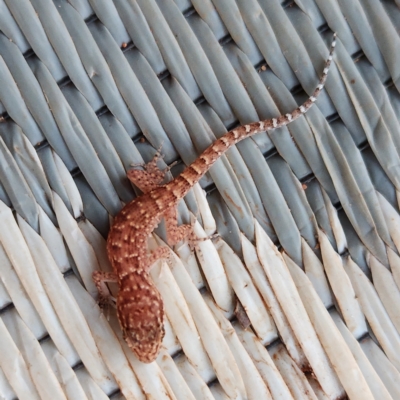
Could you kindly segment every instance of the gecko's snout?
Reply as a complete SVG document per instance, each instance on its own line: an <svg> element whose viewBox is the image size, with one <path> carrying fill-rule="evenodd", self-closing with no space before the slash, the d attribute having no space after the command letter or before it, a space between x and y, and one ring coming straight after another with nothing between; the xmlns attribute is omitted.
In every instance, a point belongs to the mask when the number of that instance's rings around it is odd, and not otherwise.
<svg viewBox="0 0 400 400"><path fill-rule="evenodd" d="M124 332L124 339L132 351L139 360L144 363L150 363L154 361L157 357L159 353L161 347L162 341L164 334L164 329L162 329L161 338L147 338L147 340L139 340L135 338L135 335L131 335L128 333Z"/></svg>
<svg viewBox="0 0 400 400"><path fill-rule="evenodd" d="M140 361L146 363L150 363L156 359L160 350L164 334L164 328L163 324L164 314L164 308L161 296L148 276L146 272L127 275L127 279L120 284L120 288L117 300L117 314L122 330L124 339L130 348Z"/></svg>

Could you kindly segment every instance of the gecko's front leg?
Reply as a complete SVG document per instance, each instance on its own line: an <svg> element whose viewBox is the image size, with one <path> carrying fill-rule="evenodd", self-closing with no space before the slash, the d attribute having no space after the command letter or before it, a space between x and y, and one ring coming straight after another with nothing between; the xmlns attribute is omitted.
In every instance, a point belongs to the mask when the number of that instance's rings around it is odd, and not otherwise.
<svg viewBox="0 0 400 400"><path fill-rule="evenodd" d="M159 247L157 248L149 254L148 259L147 274L150 270L153 264L160 259L168 259L170 255L170 251L167 247L163 246L165 247Z"/></svg>
<svg viewBox="0 0 400 400"><path fill-rule="evenodd" d="M164 213L164 217L166 225L167 241L170 246L175 245L181 241L187 239L190 244L194 243L199 240L194 233L193 223L191 224L185 224L178 226L177 209L176 207L171 207Z"/></svg>
<svg viewBox="0 0 400 400"><path fill-rule="evenodd" d="M115 308L116 299L111 295L107 286L105 282L110 282L117 283L117 276L114 272L94 271L92 275L92 278L99 292L99 296L98 303L101 308L103 308L107 305L113 305Z"/></svg>
<svg viewBox="0 0 400 400"><path fill-rule="evenodd" d="M170 165L163 170L158 167L157 162L162 156L159 149L156 153L151 161L145 164L135 164L132 166L140 166L144 168L143 170L139 169L132 169L127 172L128 179L144 193L147 193L161 185L165 178L165 176L176 163L176 161Z"/></svg>

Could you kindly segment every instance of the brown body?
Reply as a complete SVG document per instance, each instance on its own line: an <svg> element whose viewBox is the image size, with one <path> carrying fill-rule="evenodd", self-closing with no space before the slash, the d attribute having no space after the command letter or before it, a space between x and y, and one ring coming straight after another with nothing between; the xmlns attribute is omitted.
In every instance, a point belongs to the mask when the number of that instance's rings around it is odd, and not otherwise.
<svg viewBox="0 0 400 400"><path fill-rule="evenodd" d="M140 229L140 226L156 226L160 218L156 220L148 214L133 213L132 210L137 209L143 204L143 211L146 203L136 200L128 204L116 217L107 240L107 250L114 270L117 276L119 289L117 300L117 312L120 323L123 330L124 338L140 359L140 354L145 354L149 361L153 360L157 354L164 335L163 322L164 312L160 295L148 275L149 268L147 250L148 233L146 229Z"/></svg>
<svg viewBox="0 0 400 400"><path fill-rule="evenodd" d="M125 206L116 217L110 232L107 243L108 255L113 267L114 273L94 272L94 279L103 299L106 295L104 281L117 281L119 286L117 301L117 314L127 343L139 359L144 362L151 362L157 357L164 334L163 321L164 313L163 302L149 275L149 269L157 259L168 256L168 249L160 248L152 254L148 254L147 240L162 219L165 218L169 245L173 245L191 234L191 227L187 225L177 226L176 209L178 203L209 169L229 148L245 138L264 131L268 131L288 124L302 115L312 106L323 87L331 61L335 43L334 39L320 83L310 98L302 105L289 114L275 118L242 126L227 133L202 153L198 159L184 170L181 175L164 185L160 185L165 172L158 169L156 163L158 156L146 166L145 170L130 170L127 176L145 193Z"/></svg>

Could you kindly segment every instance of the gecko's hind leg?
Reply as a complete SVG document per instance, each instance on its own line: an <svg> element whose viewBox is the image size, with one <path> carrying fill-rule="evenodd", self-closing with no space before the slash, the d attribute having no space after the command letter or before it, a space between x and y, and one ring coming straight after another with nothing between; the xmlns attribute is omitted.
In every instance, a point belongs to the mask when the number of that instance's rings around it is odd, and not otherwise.
<svg viewBox="0 0 400 400"><path fill-rule="evenodd" d="M163 157L161 154L161 146L157 151L152 160L145 164L134 164L131 166L140 166L144 168L144 170L134 169L128 171L127 175L128 179L144 193L147 193L161 185L164 180L165 176L176 163L177 162L172 163L171 165L164 169L160 169L157 164L157 161Z"/></svg>
<svg viewBox="0 0 400 400"><path fill-rule="evenodd" d="M165 223L166 223L167 239L168 244L171 246L175 245L181 241L186 239L192 248L196 243L216 237L218 235L213 235L203 238L199 238L195 235L194 230L195 219L192 220L191 224L185 224L178 226L177 213L177 207L171 207L164 213Z"/></svg>
<svg viewBox="0 0 400 400"><path fill-rule="evenodd" d="M164 216L167 236L167 241L170 246L176 245L176 244L185 239L188 239L190 242L194 237L193 224L186 224L178 226L177 213L177 207L171 207L164 212Z"/></svg>
<svg viewBox="0 0 400 400"><path fill-rule="evenodd" d="M163 247L159 247L153 251L149 254L148 259L148 271L145 272L149 272L154 263L160 259L169 259L170 255L170 249L164 246Z"/></svg>
<svg viewBox="0 0 400 400"><path fill-rule="evenodd" d="M103 308L108 305L115 306L116 300L110 293L108 287L106 286L106 282L117 282L117 275L113 272L94 271L92 277L93 280L99 292L99 297L98 302L100 307Z"/></svg>

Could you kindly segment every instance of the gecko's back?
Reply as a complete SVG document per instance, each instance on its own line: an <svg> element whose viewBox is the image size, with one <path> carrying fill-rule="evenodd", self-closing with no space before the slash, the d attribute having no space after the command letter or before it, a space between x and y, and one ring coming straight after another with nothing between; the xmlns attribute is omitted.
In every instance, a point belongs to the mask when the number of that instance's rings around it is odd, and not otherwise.
<svg viewBox="0 0 400 400"><path fill-rule="evenodd" d="M117 300L118 317L128 344L142 362L151 362L156 358L164 336L163 319L164 314L162 298L148 275L152 262L169 254L160 248L149 256L147 242L148 238L163 217L176 217L176 204L228 149L240 141L255 134L284 126L305 114L315 102L324 85L332 58L335 40L333 40L329 56L319 84L308 100L290 113L274 118L245 125L234 129L217 140L177 177L165 185L158 186L156 179L152 183L152 178L159 177L161 171L157 169L155 160L147 165L145 171L131 170L134 183L146 193L126 205L116 217L108 238L108 254L117 278L120 288ZM175 241L183 239L190 230L185 226L177 227L176 223L172 225ZM101 276L98 276L96 285L101 289Z"/></svg>
<svg viewBox="0 0 400 400"><path fill-rule="evenodd" d="M161 297L153 282L149 277L148 271L150 266L147 251L147 241L149 235L160 220L161 216L157 218L158 213L152 210L153 201L149 196L143 195L125 206L117 216L107 239L107 249L111 264L117 277L119 289L117 300L117 314L123 333L125 341L139 359L143 362L150 362L155 359L159 351L164 335L163 321L164 317L164 309ZM141 214L140 210L147 210Z"/></svg>

